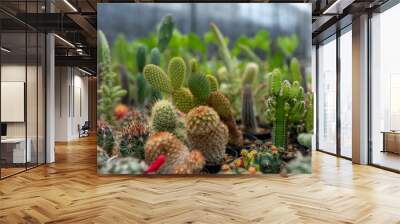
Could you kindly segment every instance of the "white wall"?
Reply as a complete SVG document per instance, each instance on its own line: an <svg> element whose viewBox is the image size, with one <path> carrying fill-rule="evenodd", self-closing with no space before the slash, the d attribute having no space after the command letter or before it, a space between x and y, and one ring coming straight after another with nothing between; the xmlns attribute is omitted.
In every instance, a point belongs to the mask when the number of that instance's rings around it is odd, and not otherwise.
<svg viewBox="0 0 400 224"><path fill-rule="evenodd" d="M56 67L56 76L55 107L55 124L56 128L55 137L55 141L68 141L79 138L78 125L83 125L85 121L88 121L88 78L81 72L78 69L70 67Z"/></svg>

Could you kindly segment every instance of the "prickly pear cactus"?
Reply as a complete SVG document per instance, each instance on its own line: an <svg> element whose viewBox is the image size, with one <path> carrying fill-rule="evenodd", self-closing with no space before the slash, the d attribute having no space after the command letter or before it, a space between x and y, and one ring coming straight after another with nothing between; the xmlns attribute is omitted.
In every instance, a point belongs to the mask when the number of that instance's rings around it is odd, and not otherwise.
<svg viewBox="0 0 400 224"><path fill-rule="evenodd" d="M218 114L223 122L225 123L228 128L229 132L229 143L234 145L237 146L241 146L243 143L243 138L242 133L239 129L234 118L232 111L232 107L230 102L228 99L222 92L218 91L215 91L210 94L208 101L208 105L214 109Z"/></svg>
<svg viewBox="0 0 400 224"><path fill-rule="evenodd" d="M215 76L211 75L207 75L208 83L209 81L210 90L211 92L218 91L219 85L218 81Z"/></svg>
<svg viewBox="0 0 400 224"><path fill-rule="evenodd" d="M175 105L177 109L178 109L184 113L186 113L190 111L194 106L194 98L192 94L189 89L185 88L182 87L177 90L174 91L172 95L172 98Z"/></svg>
<svg viewBox="0 0 400 224"><path fill-rule="evenodd" d="M171 93L172 91L172 87L169 78L161 68L157 66L152 64L149 64L145 66L143 71L144 77L149 84L156 90L167 93Z"/></svg>
<svg viewBox="0 0 400 224"><path fill-rule="evenodd" d="M185 63L183 59L179 57L175 57L170 60L168 67L168 72L173 89L178 89L181 87L185 77L186 71L186 67Z"/></svg>
<svg viewBox="0 0 400 224"><path fill-rule="evenodd" d="M189 78L188 85L188 86L194 97L200 101L201 102L206 102L209 96L210 92L210 86L208 80L206 76L201 74L194 74Z"/></svg>

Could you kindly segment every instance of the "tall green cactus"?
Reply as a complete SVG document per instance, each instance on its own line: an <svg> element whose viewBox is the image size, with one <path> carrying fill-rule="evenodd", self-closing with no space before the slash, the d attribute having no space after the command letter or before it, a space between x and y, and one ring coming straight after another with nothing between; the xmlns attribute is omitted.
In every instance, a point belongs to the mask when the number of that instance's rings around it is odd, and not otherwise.
<svg viewBox="0 0 400 224"><path fill-rule="evenodd" d="M121 87L117 81L118 79L116 73L112 71L111 65L111 61L110 50L107 40L103 32L99 31L98 34L98 43L99 65L101 68L101 77L100 84L98 92L99 98L97 111L98 113L98 117L104 117L102 118L112 125L114 122L113 114L113 110L115 106L121 99L121 98L127 94L127 91L121 88Z"/></svg>
<svg viewBox="0 0 400 224"><path fill-rule="evenodd" d="M160 25L158 30L158 34L157 47L159 48L160 52L164 52L164 51L167 47L172 37L174 28L174 24L172 18L172 16L168 16L164 17Z"/></svg>
<svg viewBox="0 0 400 224"><path fill-rule="evenodd" d="M268 120L272 121L273 125L273 142L276 146L286 148L287 144L287 129L289 122L296 122L302 120L304 116L305 112L304 92L302 88L297 81L292 84L287 80L282 81L282 75L279 69L275 69L272 73L268 74L268 81L270 86L270 90L268 96L266 100L266 105L267 109L266 113Z"/></svg>
<svg viewBox="0 0 400 224"><path fill-rule="evenodd" d="M314 96L312 92L308 92L306 98L306 107L305 128L307 133L312 133L314 128Z"/></svg>

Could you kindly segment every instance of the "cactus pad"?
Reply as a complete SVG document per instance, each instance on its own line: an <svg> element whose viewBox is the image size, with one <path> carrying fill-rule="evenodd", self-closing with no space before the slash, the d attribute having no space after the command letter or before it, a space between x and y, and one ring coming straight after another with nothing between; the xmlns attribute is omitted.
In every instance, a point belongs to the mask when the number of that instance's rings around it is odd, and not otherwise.
<svg viewBox="0 0 400 224"><path fill-rule="evenodd" d="M194 106L193 99L194 101L193 96L189 89L185 88L181 88L179 89L174 91L172 95L173 101L176 107L181 111L185 113L189 112Z"/></svg>
<svg viewBox="0 0 400 224"><path fill-rule="evenodd" d="M161 68L157 66L152 64L149 64L145 66L143 71L144 77L149 84L156 90L167 93L170 93L172 89L168 76L165 73Z"/></svg>
<svg viewBox="0 0 400 224"><path fill-rule="evenodd" d="M175 57L170 60L168 67L168 73L170 78L171 84L174 89L177 89L181 87L186 73L186 68L185 61L180 57Z"/></svg>

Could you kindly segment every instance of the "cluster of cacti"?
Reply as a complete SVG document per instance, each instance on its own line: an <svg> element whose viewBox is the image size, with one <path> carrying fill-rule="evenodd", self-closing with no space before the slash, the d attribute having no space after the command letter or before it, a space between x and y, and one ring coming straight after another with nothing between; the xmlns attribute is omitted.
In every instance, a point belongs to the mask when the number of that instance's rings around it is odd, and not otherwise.
<svg viewBox="0 0 400 224"><path fill-rule="evenodd" d="M206 106L200 106L194 108L187 114L186 119L186 124L188 139L190 144L193 148L197 149L202 153L206 160L207 164L221 164L223 160L225 153L225 147L228 142L228 130L225 124L221 122L220 118L217 113L213 108Z"/></svg>
<svg viewBox="0 0 400 224"><path fill-rule="evenodd" d="M147 170L147 166L145 162L133 157L128 157L124 158L113 158L107 161L99 170L102 174L120 174L137 175L142 174Z"/></svg>
<svg viewBox="0 0 400 224"><path fill-rule="evenodd" d="M113 153L115 140L113 134L112 130L110 125L104 122L100 121L99 121L97 125L97 135L96 133L97 146L101 147L108 155L112 155Z"/></svg>
<svg viewBox="0 0 400 224"><path fill-rule="evenodd" d="M250 132L255 132L257 125L255 116L254 111L253 97L251 87L249 84L246 84L243 89L242 102L242 122L245 130L252 131Z"/></svg>
<svg viewBox="0 0 400 224"><path fill-rule="evenodd" d="M111 124L115 121L114 120L112 114L114 106L119 102L121 98L125 96L128 93L116 82L118 75L112 71L111 64L111 59L109 46L106 38L102 31L98 31L98 59L101 72L101 78L99 87L98 91L99 97L97 111L98 113L98 117L104 117L104 121L105 120Z"/></svg>
<svg viewBox="0 0 400 224"><path fill-rule="evenodd" d="M135 157L140 159L144 159L144 146L146 141L149 134L148 129L143 123L139 122L133 122L127 126L122 129L122 133L121 138L119 145L119 149L121 157Z"/></svg>
<svg viewBox="0 0 400 224"><path fill-rule="evenodd" d="M108 156L107 152L102 149L101 147L97 146L97 168L98 170L102 168L104 166L105 166L110 157Z"/></svg>
<svg viewBox="0 0 400 224"><path fill-rule="evenodd" d="M276 68L272 73L268 74L269 95L267 96L266 103L267 110L266 115L273 124L273 142L276 146L286 148L287 144L287 127L290 122L295 122L300 120L304 117L305 111L304 92L302 87L300 87L299 83L295 81L292 85L288 80L282 80L282 76L281 72Z"/></svg>

